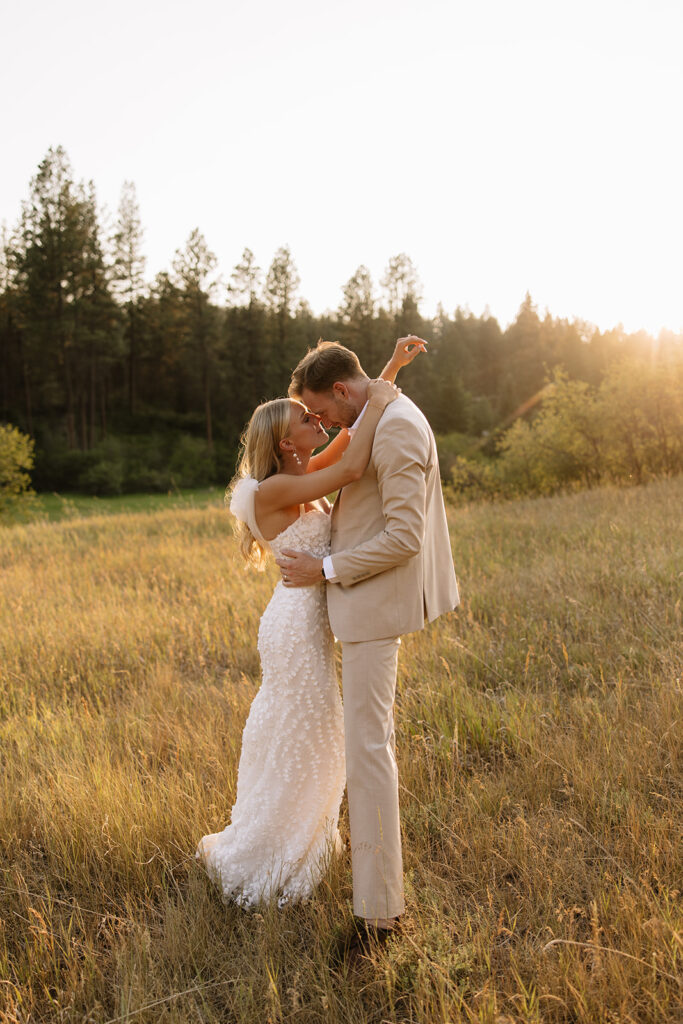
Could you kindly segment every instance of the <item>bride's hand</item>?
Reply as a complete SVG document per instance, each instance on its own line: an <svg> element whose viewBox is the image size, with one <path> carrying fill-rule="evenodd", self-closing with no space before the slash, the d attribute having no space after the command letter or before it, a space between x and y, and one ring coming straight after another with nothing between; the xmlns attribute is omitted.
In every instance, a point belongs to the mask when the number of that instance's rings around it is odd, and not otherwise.
<svg viewBox="0 0 683 1024"><path fill-rule="evenodd" d="M371 406L383 409L400 395L400 389L393 384L381 378L375 380L371 380L368 385L368 401Z"/></svg>
<svg viewBox="0 0 683 1024"><path fill-rule="evenodd" d="M427 343L415 335L411 335L398 339L392 357L392 362L398 367L402 367L407 365L421 352L427 352Z"/></svg>

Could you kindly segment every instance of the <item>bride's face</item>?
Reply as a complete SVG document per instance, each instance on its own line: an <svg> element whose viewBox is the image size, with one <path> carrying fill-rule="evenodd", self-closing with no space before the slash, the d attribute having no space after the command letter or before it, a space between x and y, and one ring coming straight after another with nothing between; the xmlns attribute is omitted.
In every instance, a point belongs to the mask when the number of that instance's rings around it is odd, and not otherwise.
<svg viewBox="0 0 683 1024"><path fill-rule="evenodd" d="M291 410L288 436L299 452L311 452L325 443L328 439L328 435L321 425L320 417L310 412L305 406L298 402L290 401Z"/></svg>

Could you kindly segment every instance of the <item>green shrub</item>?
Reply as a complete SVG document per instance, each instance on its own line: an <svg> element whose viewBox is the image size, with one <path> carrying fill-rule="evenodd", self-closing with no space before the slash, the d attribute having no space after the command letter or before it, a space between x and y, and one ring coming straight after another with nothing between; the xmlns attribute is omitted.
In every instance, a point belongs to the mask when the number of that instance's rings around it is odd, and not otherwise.
<svg viewBox="0 0 683 1024"><path fill-rule="evenodd" d="M458 455L451 469L450 480L452 485L449 489L449 495L454 501L462 500L466 501L489 500L505 496L504 488L496 462L490 459L480 458L468 458Z"/></svg>
<svg viewBox="0 0 683 1024"><path fill-rule="evenodd" d="M174 487L190 487L205 486L217 482L227 482L232 474L235 459L234 446L217 445L215 456L211 456L203 439L176 431L158 432L126 436L111 434L89 450L69 449L64 438L47 432L42 444L38 477L39 489L107 496L129 493L165 492ZM219 473L217 466L225 467Z"/></svg>
<svg viewBox="0 0 683 1024"><path fill-rule="evenodd" d="M487 461L460 456L454 462L450 475L455 493L468 499L518 496L522 494L550 494L569 488L588 487L604 482L642 483L660 476L670 476L683 471L683 361L679 360L651 368L642 364L622 364L613 368L597 389L580 380L571 380L561 371L557 372L539 411L532 420L518 419L498 440L497 457Z"/></svg>
<svg viewBox="0 0 683 1024"><path fill-rule="evenodd" d="M120 439L109 437L87 452L80 453L81 469L78 475L77 489L87 494L107 496L116 495L122 493L125 479L125 452Z"/></svg>
<svg viewBox="0 0 683 1024"><path fill-rule="evenodd" d="M158 433L130 437L125 438L125 478L123 488L128 493L168 491L172 484L172 479L169 467L169 454L173 439Z"/></svg>
<svg viewBox="0 0 683 1024"><path fill-rule="evenodd" d="M33 467L35 446L33 440L13 426L0 424L0 516L7 515L29 501L32 494L30 472Z"/></svg>
<svg viewBox="0 0 683 1024"><path fill-rule="evenodd" d="M169 464L169 470L173 483L178 487L194 487L204 485L214 480L216 472L215 461L204 440L188 435L183 435L179 439L174 448Z"/></svg>
<svg viewBox="0 0 683 1024"><path fill-rule="evenodd" d="M450 480L452 471L459 456L464 455L477 445L477 440L469 435L456 432L446 433L437 437L437 445L441 478L445 481Z"/></svg>

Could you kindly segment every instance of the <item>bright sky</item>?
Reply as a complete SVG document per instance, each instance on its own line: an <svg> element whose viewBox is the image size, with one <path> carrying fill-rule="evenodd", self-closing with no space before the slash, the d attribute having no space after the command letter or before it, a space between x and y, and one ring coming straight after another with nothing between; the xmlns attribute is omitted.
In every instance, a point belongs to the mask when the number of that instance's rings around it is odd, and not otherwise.
<svg viewBox="0 0 683 1024"><path fill-rule="evenodd" d="M543 314L586 318L604 329L620 322L629 330L683 329L683 2L677 0L284 0L119 0L115 5L83 0L25 0L4 5L0 73L5 145L0 168L0 220L15 225L33 173L49 146L64 145L78 179L94 179L100 202L115 213L124 179L136 182L150 276L167 267L195 225L203 232L227 279L247 245L265 270L279 245L288 244L298 267L302 293L317 314L339 306L342 286L362 262L368 266L377 285L390 256L405 250L412 258L423 281L423 314L432 315L439 300L450 313L460 304L480 315L486 307L505 325L513 319L527 289Z"/></svg>

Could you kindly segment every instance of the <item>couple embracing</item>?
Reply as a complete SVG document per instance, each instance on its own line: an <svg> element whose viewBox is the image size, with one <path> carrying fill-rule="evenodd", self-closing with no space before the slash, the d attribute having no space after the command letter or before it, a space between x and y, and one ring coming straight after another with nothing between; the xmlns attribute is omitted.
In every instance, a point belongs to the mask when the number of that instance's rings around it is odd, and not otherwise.
<svg viewBox="0 0 683 1024"><path fill-rule="evenodd" d="M380 379L370 381L353 352L334 342L321 342L303 358L293 372L289 398L268 401L256 409L247 428L231 502L243 556L259 569L270 550L283 574L261 619L258 637L263 679L244 728L235 801L230 826L201 840L196 854L227 899L248 907L276 897L280 905L307 898L323 876L332 851L342 848L337 827L343 789L347 785L353 884L353 913L364 922L367 934L386 935L404 910L398 783L393 714L400 636L453 609L459 601L441 488L435 440L425 416L393 383L398 370L426 348L420 338L401 338ZM334 668L334 636L341 642L343 710ZM324 427L342 427L336 438L318 455L312 455L327 439ZM339 490L332 508L324 496Z"/></svg>

